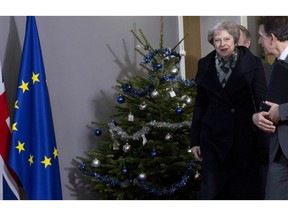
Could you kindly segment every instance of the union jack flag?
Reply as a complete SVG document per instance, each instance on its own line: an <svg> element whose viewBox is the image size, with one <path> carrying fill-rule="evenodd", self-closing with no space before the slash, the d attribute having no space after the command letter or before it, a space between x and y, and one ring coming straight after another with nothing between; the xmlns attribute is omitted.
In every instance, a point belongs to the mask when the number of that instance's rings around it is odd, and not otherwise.
<svg viewBox="0 0 288 216"><path fill-rule="evenodd" d="M8 166L8 162L9 150L11 139L10 123L10 119L9 115L6 95L4 81L2 76L1 63L0 66L0 120L0 199L3 200L12 200L19 199L19 191L18 186L16 182L10 172Z"/></svg>

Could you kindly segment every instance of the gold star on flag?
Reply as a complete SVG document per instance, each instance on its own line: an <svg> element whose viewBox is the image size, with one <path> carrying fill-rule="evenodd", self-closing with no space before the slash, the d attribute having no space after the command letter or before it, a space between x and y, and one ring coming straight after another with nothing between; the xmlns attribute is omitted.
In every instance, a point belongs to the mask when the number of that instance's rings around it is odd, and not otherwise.
<svg viewBox="0 0 288 216"><path fill-rule="evenodd" d="M36 74L33 72L32 71L33 75L32 76L33 84L36 82L40 82L40 80L38 78L39 74L40 73Z"/></svg>
<svg viewBox="0 0 288 216"><path fill-rule="evenodd" d="M25 83L22 79L22 85L18 87L21 89L22 89L23 93L27 90L29 90L28 86L29 82Z"/></svg>
<svg viewBox="0 0 288 216"><path fill-rule="evenodd" d="M14 106L15 109L19 109L18 102L18 100L16 100Z"/></svg>
<svg viewBox="0 0 288 216"><path fill-rule="evenodd" d="M33 159L33 155L30 154L30 156L28 160L31 167L31 163L32 165L34 163Z"/></svg>
<svg viewBox="0 0 288 216"><path fill-rule="evenodd" d="M58 155L58 151L54 146L53 156L54 154L54 160Z"/></svg>
<svg viewBox="0 0 288 216"><path fill-rule="evenodd" d="M19 149L18 150L19 155L21 151L25 151L24 146L25 143L20 143L22 142L18 141L18 144L15 148Z"/></svg>
<svg viewBox="0 0 288 216"><path fill-rule="evenodd" d="M51 159L52 158L48 158L45 156L44 160L40 162L43 163L45 165L45 169L49 164L51 167L51 161L50 163Z"/></svg>
<svg viewBox="0 0 288 216"><path fill-rule="evenodd" d="M17 123L18 122L12 124L12 131L18 131L17 127Z"/></svg>

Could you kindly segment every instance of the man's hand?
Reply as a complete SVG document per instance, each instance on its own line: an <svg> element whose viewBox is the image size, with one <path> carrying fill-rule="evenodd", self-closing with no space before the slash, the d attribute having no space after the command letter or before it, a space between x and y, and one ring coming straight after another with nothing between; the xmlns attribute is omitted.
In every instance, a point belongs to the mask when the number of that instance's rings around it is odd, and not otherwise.
<svg viewBox="0 0 288 216"><path fill-rule="evenodd" d="M276 128L272 121L270 119L269 115L270 109L269 112L261 112L253 114L252 119L254 124L260 129L268 133L272 133L274 132Z"/></svg>
<svg viewBox="0 0 288 216"><path fill-rule="evenodd" d="M269 111L268 112L268 116L271 121L276 125L279 123L280 119L279 106L278 104L267 101L264 102L271 107Z"/></svg>

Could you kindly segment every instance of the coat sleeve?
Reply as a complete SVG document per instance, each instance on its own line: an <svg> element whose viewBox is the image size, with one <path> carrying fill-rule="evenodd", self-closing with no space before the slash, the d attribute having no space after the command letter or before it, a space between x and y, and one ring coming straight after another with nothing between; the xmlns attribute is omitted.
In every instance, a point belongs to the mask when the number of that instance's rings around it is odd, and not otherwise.
<svg viewBox="0 0 288 216"><path fill-rule="evenodd" d="M195 101L195 103L192 116L191 133L191 146L200 146L200 142L201 124L201 120L206 108L207 100L206 90L201 86L201 82L204 77L205 73L205 69L201 66L203 61L201 59L198 63L198 70L196 74L195 81L197 85L197 91Z"/></svg>
<svg viewBox="0 0 288 216"><path fill-rule="evenodd" d="M283 121L288 121L288 103L283 104L279 105L280 120Z"/></svg>
<svg viewBox="0 0 288 216"><path fill-rule="evenodd" d="M264 70L262 61L261 60L261 59L255 56L255 59L257 64L257 68L255 72L255 76L253 82L253 94L256 112L260 111L260 104L265 100L267 89L267 84Z"/></svg>

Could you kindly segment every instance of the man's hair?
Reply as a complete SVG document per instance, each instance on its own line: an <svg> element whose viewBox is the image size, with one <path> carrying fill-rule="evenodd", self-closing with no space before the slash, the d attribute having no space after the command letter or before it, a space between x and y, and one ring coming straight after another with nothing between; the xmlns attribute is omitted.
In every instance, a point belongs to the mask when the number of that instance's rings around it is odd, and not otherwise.
<svg viewBox="0 0 288 216"><path fill-rule="evenodd" d="M259 21L259 25L263 25L264 29L265 32L267 36L274 34L277 39L282 42L288 40L288 16L263 16L265 17L261 17Z"/></svg>
<svg viewBox="0 0 288 216"><path fill-rule="evenodd" d="M250 41L252 41L252 38L250 33L248 29L242 25L237 25L237 26L242 33L243 36L245 40L245 42Z"/></svg>

